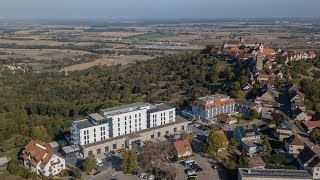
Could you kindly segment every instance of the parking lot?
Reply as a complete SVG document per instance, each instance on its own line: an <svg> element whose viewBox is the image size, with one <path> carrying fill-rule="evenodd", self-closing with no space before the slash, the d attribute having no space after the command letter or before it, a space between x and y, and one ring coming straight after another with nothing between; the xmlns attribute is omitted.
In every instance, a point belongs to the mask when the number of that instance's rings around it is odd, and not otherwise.
<svg viewBox="0 0 320 180"><path fill-rule="evenodd" d="M209 158L200 156L199 154L195 154L194 158L192 158L203 170L200 172L196 172L197 176L197 179L203 179L207 180L212 179L212 180L221 179L227 179L226 174L227 173L223 172L225 170L217 170L212 168L212 164L216 162L215 161ZM177 174L177 180L186 180L188 177L185 171L186 168L180 163L175 163L176 170Z"/></svg>

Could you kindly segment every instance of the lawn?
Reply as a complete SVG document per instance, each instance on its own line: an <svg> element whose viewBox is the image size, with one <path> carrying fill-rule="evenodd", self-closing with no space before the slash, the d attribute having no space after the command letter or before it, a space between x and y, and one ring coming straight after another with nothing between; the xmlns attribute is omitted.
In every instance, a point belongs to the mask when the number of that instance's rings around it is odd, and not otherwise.
<svg viewBox="0 0 320 180"><path fill-rule="evenodd" d="M0 156L5 156L13 160L13 159L17 159L18 158L18 154L21 149L20 147L16 148L10 150L3 153L0 153Z"/></svg>
<svg viewBox="0 0 320 180"><path fill-rule="evenodd" d="M44 53L39 55L39 57L41 57L43 59L49 60L58 59L71 58L77 56L77 54L70 52L54 51L52 52Z"/></svg>

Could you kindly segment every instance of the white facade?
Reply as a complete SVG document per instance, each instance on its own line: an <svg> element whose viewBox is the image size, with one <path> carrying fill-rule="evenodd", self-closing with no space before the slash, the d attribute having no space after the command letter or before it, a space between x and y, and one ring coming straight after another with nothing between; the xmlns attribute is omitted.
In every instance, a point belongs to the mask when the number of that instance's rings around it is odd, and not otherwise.
<svg viewBox="0 0 320 180"><path fill-rule="evenodd" d="M176 121L175 120L175 108L170 108L172 109L161 110L163 111L150 112L148 116L149 118L150 123L150 127L155 127L159 125L162 125Z"/></svg>
<svg viewBox="0 0 320 180"><path fill-rule="evenodd" d="M97 113L90 114L88 119L73 122L71 129L71 143L74 145L84 145L104 140L110 138L120 136L131 133L140 131L149 128L166 124L175 121L175 109L167 106L163 104L153 105L145 103L135 103L132 104L101 110Z"/></svg>

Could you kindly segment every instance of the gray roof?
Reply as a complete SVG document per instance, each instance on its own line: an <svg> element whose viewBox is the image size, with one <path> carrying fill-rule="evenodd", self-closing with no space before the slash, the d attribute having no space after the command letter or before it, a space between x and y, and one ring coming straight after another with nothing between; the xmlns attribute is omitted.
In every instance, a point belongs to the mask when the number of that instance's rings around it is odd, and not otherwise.
<svg viewBox="0 0 320 180"><path fill-rule="evenodd" d="M284 122L283 120L281 124L277 126L277 129L290 130L292 130L292 126L286 121L284 119Z"/></svg>
<svg viewBox="0 0 320 180"><path fill-rule="evenodd" d="M119 106L111 108L103 109L100 110L100 112L101 112L106 116L111 116L115 115L122 114L130 112L139 110L142 107L151 106L153 106L147 103L138 102L140 103L135 103Z"/></svg>
<svg viewBox="0 0 320 180"><path fill-rule="evenodd" d="M153 105L155 106L148 110L149 113L154 113L155 112L162 111L174 108L170 106L165 104L156 104L158 105Z"/></svg>
<svg viewBox="0 0 320 180"><path fill-rule="evenodd" d="M245 106L252 107L257 105L259 105L254 102L250 101L249 101L245 99L235 99L236 104L244 105Z"/></svg>
<svg viewBox="0 0 320 180"><path fill-rule="evenodd" d="M273 179L279 178L284 179L306 179L311 180L312 178L308 171L306 170L299 170L281 169L255 169L243 168L239 168L239 173L241 177L250 177L252 178L256 177L263 178L268 179L266 178Z"/></svg>
<svg viewBox="0 0 320 180"><path fill-rule="evenodd" d="M74 121L73 124L74 124L80 129L88 128L89 127L93 126L95 125L91 123L88 119L83 119L85 120Z"/></svg>
<svg viewBox="0 0 320 180"><path fill-rule="evenodd" d="M91 113L93 114L89 114L89 117L96 121L106 120L105 119L105 117L104 117L98 113Z"/></svg>
<svg viewBox="0 0 320 180"><path fill-rule="evenodd" d="M249 125L239 126L237 128L239 131L242 137L249 137L253 136L260 135L260 133L256 125L254 123L253 125Z"/></svg>

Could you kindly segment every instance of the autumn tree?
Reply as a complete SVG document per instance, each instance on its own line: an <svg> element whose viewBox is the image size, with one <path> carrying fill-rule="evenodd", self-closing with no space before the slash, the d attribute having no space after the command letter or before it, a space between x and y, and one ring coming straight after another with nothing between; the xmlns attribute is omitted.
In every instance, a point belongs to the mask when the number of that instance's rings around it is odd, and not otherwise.
<svg viewBox="0 0 320 180"><path fill-rule="evenodd" d="M225 135L216 131L211 131L208 137L207 143L205 148L207 152L210 156L215 157L219 149L228 147L227 146L227 143L228 141Z"/></svg>
<svg viewBox="0 0 320 180"><path fill-rule="evenodd" d="M94 155L90 155L84 160L83 165L83 170L87 172L90 172L95 169L97 165L97 161Z"/></svg>
<svg viewBox="0 0 320 180"><path fill-rule="evenodd" d="M44 142L48 140L48 135L45 127L43 126L36 126L32 128L31 133L31 138L34 140L36 140Z"/></svg>
<svg viewBox="0 0 320 180"><path fill-rule="evenodd" d="M310 133L310 138L313 142L317 142L320 138L320 130L318 128L314 128Z"/></svg>
<svg viewBox="0 0 320 180"><path fill-rule="evenodd" d="M125 150L122 155L123 157L122 163L121 166L123 172L127 174L130 173L136 172L137 170L138 164L138 160L137 156L134 151L130 150Z"/></svg>

